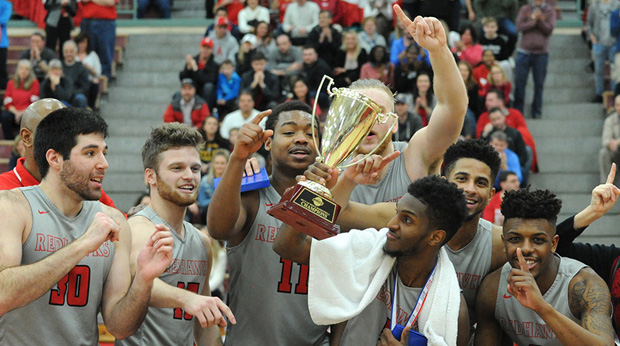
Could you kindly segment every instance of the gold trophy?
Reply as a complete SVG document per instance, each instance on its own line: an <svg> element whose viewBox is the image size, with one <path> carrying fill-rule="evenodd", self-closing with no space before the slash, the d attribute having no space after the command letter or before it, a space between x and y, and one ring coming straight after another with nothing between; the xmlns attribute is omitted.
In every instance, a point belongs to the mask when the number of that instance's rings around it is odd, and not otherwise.
<svg viewBox="0 0 620 346"><path fill-rule="evenodd" d="M325 80L329 80L327 87L328 94L333 100L326 117L320 153L316 160L332 168L344 168L355 165L374 153L391 134L393 128L397 123L397 115L393 113L382 114L381 107L374 101L360 92L346 88L331 88L333 84L333 79L325 75L320 83L315 100L312 117L312 126L315 126L316 106L318 102L319 93ZM279 203L268 210L267 213L309 235L320 240L336 235L338 231L334 224L341 207L335 203L329 190L320 183L306 180L300 182L284 193ZM385 124L390 118L394 118L394 123L376 148L359 160L345 164L344 163L357 149L361 143L368 135L376 123ZM316 136L313 131L313 139L315 146L319 148Z"/></svg>

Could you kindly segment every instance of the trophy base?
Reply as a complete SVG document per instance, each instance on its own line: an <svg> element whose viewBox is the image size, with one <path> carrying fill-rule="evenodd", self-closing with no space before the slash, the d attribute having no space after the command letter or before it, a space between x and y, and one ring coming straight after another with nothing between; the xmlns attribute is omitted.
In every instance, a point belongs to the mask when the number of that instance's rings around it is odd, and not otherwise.
<svg viewBox="0 0 620 346"><path fill-rule="evenodd" d="M292 226L296 229L314 238L319 240L331 237L338 234L338 228L333 224L342 208L332 200L326 197L322 194L314 191L306 186L296 184L293 188L286 191L283 195L279 203L270 208L267 213L281 221Z"/></svg>

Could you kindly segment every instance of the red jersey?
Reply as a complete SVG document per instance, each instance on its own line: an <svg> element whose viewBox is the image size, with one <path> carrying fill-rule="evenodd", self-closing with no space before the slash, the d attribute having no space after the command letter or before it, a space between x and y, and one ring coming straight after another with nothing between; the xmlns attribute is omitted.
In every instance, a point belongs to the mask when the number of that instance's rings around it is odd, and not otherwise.
<svg viewBox="0 0 620 346"><path fill-rule="evenodd" d="M82 2L82 17L85 19L104 19L115 20L117 17L116 6L103 6L96 4L92 0L87 2ZM116 0L116 4L118 4L118 0Z"/></svg>

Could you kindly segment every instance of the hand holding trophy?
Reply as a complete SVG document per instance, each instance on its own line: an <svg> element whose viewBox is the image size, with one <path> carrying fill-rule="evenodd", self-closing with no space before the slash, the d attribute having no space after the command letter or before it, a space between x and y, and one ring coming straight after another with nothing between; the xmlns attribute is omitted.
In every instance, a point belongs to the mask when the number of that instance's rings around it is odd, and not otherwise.
<svg viewBox="0 0 620 346"><path fill-rule="evenodd" d="M331 88L334 79L324 76L317 92L317 98L325 79L329 80L327 88L329 95L334 98L327 114L320 149L320 154L317 160L333 169L352 166L372 155L391 134L389 130L374 150L354 162L343 164L356 150L372 129L376 123L386 123L393 117L393 127L397 122L397 116L393 113L382 113L381 107L374 101L361 93L347 88ZM319 240L336 235L338 230L334 224L341 207L333 201L330 191L323 185L314 181L304 180L285 192L278 204L269 209L267 213L288 224L295 225L297 229ZM317 99L315 103L313 114L313 123L315 120ZM313 133L314 144L318 147L317 138Z"/></svg>

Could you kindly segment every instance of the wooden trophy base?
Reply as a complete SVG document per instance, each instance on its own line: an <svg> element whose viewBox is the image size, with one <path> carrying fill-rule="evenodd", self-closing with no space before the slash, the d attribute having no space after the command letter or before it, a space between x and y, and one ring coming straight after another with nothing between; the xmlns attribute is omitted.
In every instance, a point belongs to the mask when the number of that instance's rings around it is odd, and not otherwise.
<svg viewBox="0 0 620 346"><path fill-rule="evenodd" d="M268 210L267 213L300 231L314 238L319 240L331 237L338 234L338 229L334 224L340 211L341 207L332 200L310 189L306 186L296 184L295 186L284 193L279 203Z"/></svg>

